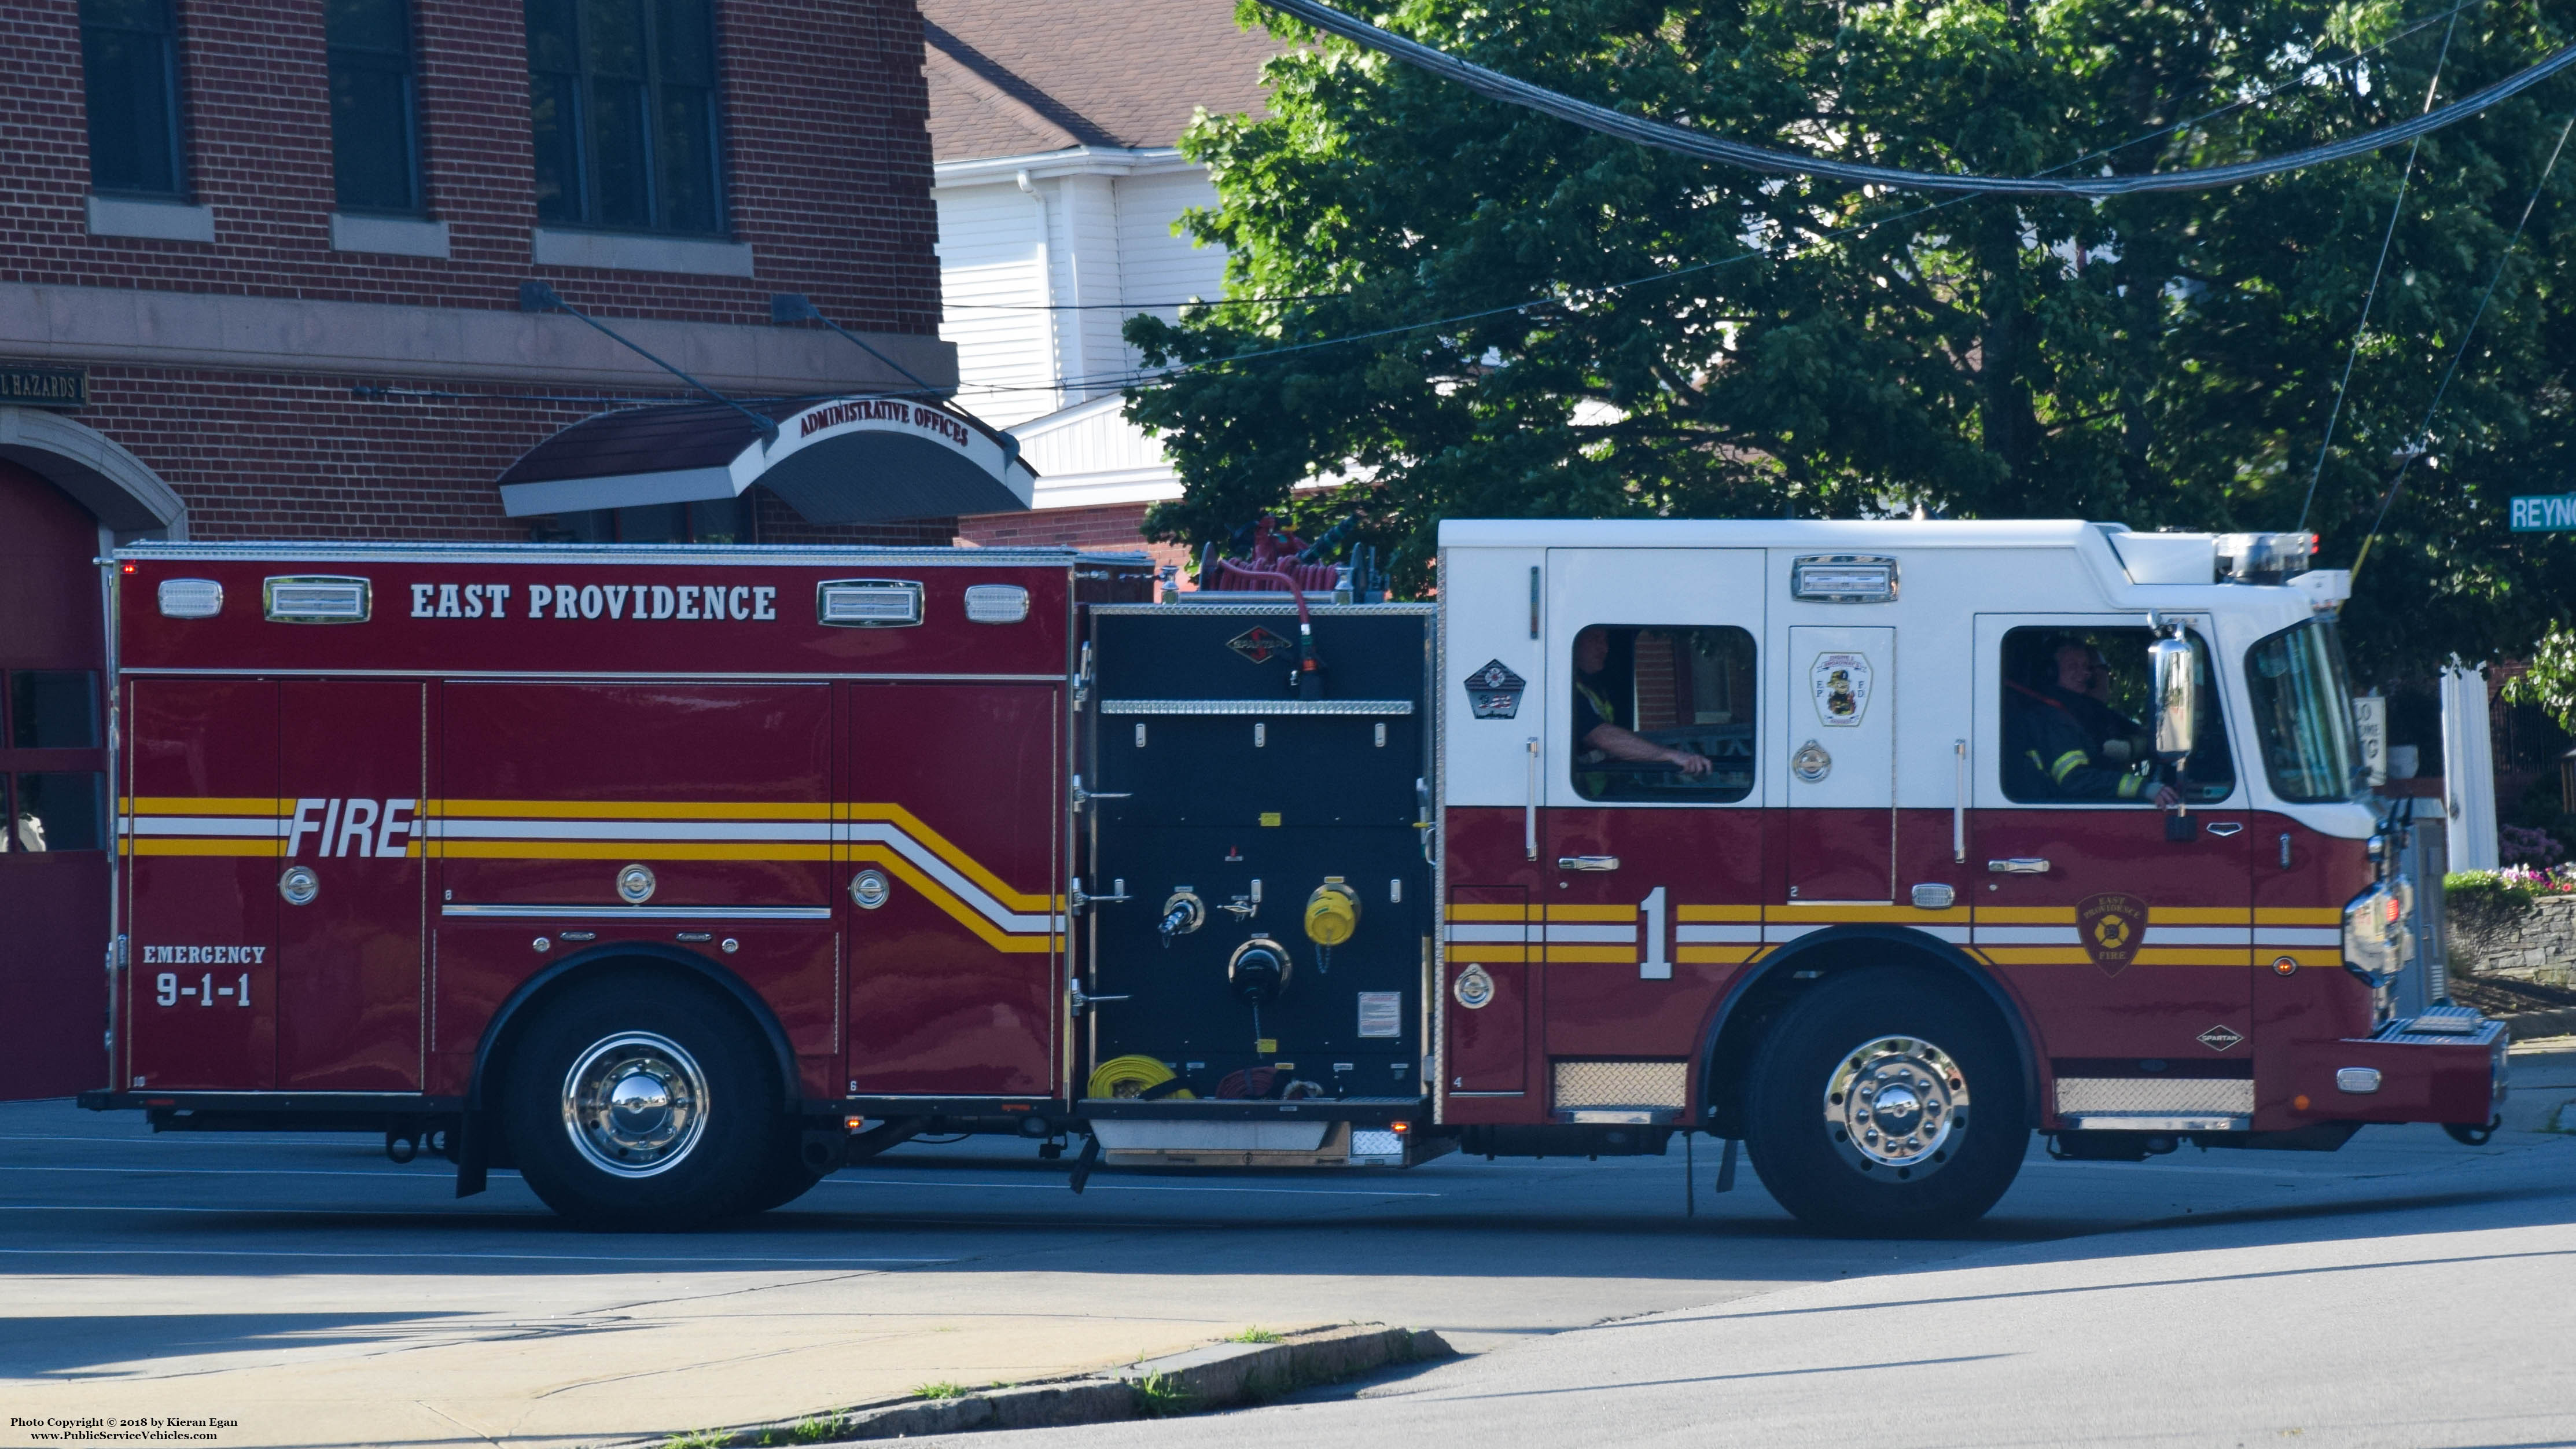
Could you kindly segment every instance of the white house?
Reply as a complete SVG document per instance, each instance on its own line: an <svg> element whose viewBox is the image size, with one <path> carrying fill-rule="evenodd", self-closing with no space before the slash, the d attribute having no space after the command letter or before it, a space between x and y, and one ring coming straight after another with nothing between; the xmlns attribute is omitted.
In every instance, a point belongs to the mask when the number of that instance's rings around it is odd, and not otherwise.
<svg viewBox="0 0 2576 1449"><path fill-rule="evenodd" d="M1120 389L1141 365L1120 328L1137 311L1176 316L1178 303L1222 294L1224 253L1173 233L1183 211L1216 201L1205 170L1181 157L1174 144L1195 113L1255 112L1262 103L1259 68L1278 49L1269 36L1237 27L1230 0L922 0L946 339L957 345L961 404L1020 439L1026 459L1041 475L1033 513L961 519L958 536L968 542L1135 548L1144 508L1181 491L1159 445L1122 417Z"/></svg>

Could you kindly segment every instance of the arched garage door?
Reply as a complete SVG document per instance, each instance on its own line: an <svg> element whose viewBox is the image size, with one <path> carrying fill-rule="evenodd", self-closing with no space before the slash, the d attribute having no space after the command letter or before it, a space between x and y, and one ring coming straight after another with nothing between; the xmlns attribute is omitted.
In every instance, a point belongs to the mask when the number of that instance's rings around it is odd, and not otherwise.
<svg viewBox="0 0 2576 1449"><path fill-rule="evenodd" d="M0 460L0 1100L52 1097L107 1085L103 1039L110 877L103 676L104 643L97 558L102 543L98 519L44 477Z"/></svg>

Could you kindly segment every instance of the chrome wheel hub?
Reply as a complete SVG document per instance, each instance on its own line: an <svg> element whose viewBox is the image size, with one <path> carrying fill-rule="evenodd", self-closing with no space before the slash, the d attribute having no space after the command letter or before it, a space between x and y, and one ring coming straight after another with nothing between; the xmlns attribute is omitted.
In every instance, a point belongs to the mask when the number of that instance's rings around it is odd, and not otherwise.
<svg viewBox="0 0 2576 1449"><path fill-rule="evenodd" d="M1953 1058L1934 1044L1912 1037L1889 1036L1872 1040L1843 1055L1827 1085L1823 1104L1827 1130L1845 1161L1861 1172L1912 1179L1934 1172L1954 1155L1968 1124L1969 1090L1963 1073Z"/></svg>
<svg viewBox="0 0 2576 1449"><path fill-rule="evenodd" d="M590 1164L619 1177L650 1177L674 1166L692 1151L703 1131L709 1096L703 1073L692 1057L676 1043L652 1033L630 1032L607 1037L582 1053L565 1077L562 1099L564 1126L575 1147Z"/></svg>

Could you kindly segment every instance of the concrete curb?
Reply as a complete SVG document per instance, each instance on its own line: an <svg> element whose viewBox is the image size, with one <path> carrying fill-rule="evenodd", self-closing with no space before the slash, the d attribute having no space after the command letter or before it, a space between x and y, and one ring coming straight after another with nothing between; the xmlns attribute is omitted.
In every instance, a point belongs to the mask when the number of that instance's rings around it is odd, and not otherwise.
<svg viewBox="0 0 2576 1449"><path fill-rule="evenodd" d="M857 1406L841 1412L654 1439L620 1441L621 1445L662 1446L681 1439L695 1449L754 1449L765 1444L836 1443L974 1431L1062 1426L1198 1413L1258 1402L1298 1389L1356 1377L1390 1365L1451 1357L1455 1351L1435 1332L1369 1324L1320 1327L1288 1332L1275 1343L1218 1343L1096 1375L970 1392L948 1399L907 1398Z"/></svg>
<svg viewBox="0 0 2576 1449"><path fill-rule="evenodd" d="M2559 1008L2505 1014L2498 1019L2505 1022L2510 1040L2519 1041L2548 1037L2576 1034L2576 1008Z"/></svg>

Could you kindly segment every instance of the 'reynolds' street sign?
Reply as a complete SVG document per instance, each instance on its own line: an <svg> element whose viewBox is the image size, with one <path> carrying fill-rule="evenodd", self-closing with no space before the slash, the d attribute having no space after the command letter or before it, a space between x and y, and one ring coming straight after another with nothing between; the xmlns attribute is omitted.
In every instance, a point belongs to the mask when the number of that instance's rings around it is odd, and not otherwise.
<svg viewBox="0 0 2576 1449"><path fill-rule="evenodd" d="M2510 531L2576 531L2576 493L2552 496L2520 496L2510 499Z"/></svg>

